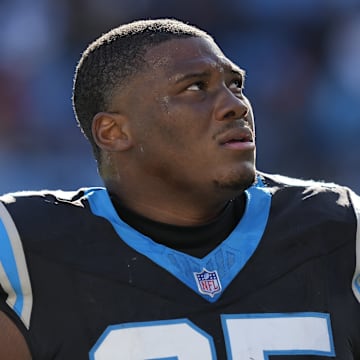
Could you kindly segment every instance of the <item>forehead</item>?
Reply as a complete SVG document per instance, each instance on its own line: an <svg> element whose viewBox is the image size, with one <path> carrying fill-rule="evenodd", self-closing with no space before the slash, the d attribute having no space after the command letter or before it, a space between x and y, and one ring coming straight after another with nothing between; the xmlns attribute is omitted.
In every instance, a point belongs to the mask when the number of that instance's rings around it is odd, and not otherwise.
<svg viewBox="0 0 360 360"><path fill-rule="evenodd" d="M159 70L167 76L169 80L176 80L176 77L181 77L189 72L204 71L210 69L222 72L229 71L244 72L240 68L227 58L213 40L206 38L191 37L183 39L175 39L164 42L151 48L146 52L145 59L150 66L150 71L155 72Z"/></svg>

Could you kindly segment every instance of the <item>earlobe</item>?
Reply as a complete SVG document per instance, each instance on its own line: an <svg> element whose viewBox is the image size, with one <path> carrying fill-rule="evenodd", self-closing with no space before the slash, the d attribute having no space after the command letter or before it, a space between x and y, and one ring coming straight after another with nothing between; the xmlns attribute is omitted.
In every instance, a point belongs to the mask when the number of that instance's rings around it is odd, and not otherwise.
<svg viewBox="0 0 360 360"><path fill-rule="evenodd" d="M105 151L112 152L119 151L123 151L127 150L132 147L132 139L130 131L128 124L128 119L126 116L116 113L100 112L95 115L93 119L92 126L92 131L94 139L99 148Z"/></svg>

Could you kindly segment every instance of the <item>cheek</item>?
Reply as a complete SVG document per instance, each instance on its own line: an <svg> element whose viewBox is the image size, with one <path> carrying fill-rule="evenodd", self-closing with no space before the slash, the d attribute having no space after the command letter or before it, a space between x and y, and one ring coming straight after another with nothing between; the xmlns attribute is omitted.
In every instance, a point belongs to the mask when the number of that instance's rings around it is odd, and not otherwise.
<svg viewBox="0 0 360 360"><path fill-rule="evenodd" d="M160 148L164 151L174 153L173 155L181 156L188 152L197 152L199 147L204 147L199 144L205 141L211 129L211 114L205 111L209 108L203 104L186 102L178 98L175 99L169 96L157 96L151 103L141 105L142 109L143 119L139 120L137 128L139 141L141 141L148 147L153 147L153 150Z"/></svg>
<svg viewBox="0 0 360 360"><path fill-rule="evenodd" d="M176 131L186 133L188 137L193 137L199 140L199 138L208 132L212 126L212 121L213 117L211 104L204 101L202 102L197 100L192 102L189 100L185 101L181 100L172 101L164 98L162 104L166 118L165 123L171 127L176 128Z"/></svg>
<svg viewBox="0 0 360 360"><path fill-rule="evenodd" d="M178 122L171 122L171 119L169 123L164 123L159 125L157 130L158 134L158 139L163 145L165 151L179 151L183 152L191 146L191 131L188 127L184 126Z"/></svg>
<svg viewBox="0 0 360 360"><path fill-rule="evenodd" d="M158 97L157 100L158 103L161 111L162 112L165 114L169 115L170 113L170 97L168 96L164 96L162 97Z"/></svg>
<svg viewBox="0 0 360 360"><path fill-rule="evenodd" d="M200 127L201 123L196 111L189 109L185 106L175 106L171 102L168 97L163 97L159 103L160 107L158 122L157 120L154 124L157 128L157 130L163 141L171 147L176 146L189 147L194 140L200 138L202 131Z"/></svg>
<svg viewBox="0 0 360 360"><path fill-rule="evenodd" d="M255 132L255 128L254 117L253 109L251 104L249 100L246 97L246 102L249 108L249 113L247 117L250 125L254 132Z"/></svg>

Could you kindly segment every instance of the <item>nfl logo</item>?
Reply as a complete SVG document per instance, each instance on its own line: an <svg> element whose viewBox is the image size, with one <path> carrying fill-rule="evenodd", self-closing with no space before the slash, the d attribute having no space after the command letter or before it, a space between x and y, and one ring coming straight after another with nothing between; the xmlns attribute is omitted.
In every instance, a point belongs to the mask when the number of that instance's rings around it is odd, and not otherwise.
<svg viewBox="0 0 360 360"><path fill-rule="evenodd" d="M220 280L217 271L209 271L204 268L203 269L201 273L194 272L195 281L196 281L199 292L203 294L208 295L211 297L218 293L222 291Z"/></svg>

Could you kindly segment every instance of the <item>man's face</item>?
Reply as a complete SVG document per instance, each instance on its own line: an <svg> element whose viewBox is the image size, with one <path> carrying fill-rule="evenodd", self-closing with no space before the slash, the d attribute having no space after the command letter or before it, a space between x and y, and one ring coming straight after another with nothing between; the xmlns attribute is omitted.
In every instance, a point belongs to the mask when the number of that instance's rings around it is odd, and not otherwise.
<svg viewBox="0 0 360 360"><path fill-rule="evenodd" d="M147 66L130 80L127 89L120 96L114 98L113 107L117 108L117 100L130 120L133 137L135 143L134 154L138 168L146 181L146 177L157 178L178 191L204 192L229 190L233 192L242 191L253 183L255 175L255 140L253 114L250 103L244 95L242 90L244 79L243 71L226 58L213 41L201 38L187 38L167 41L148 50L145 57Z"/></svg>

